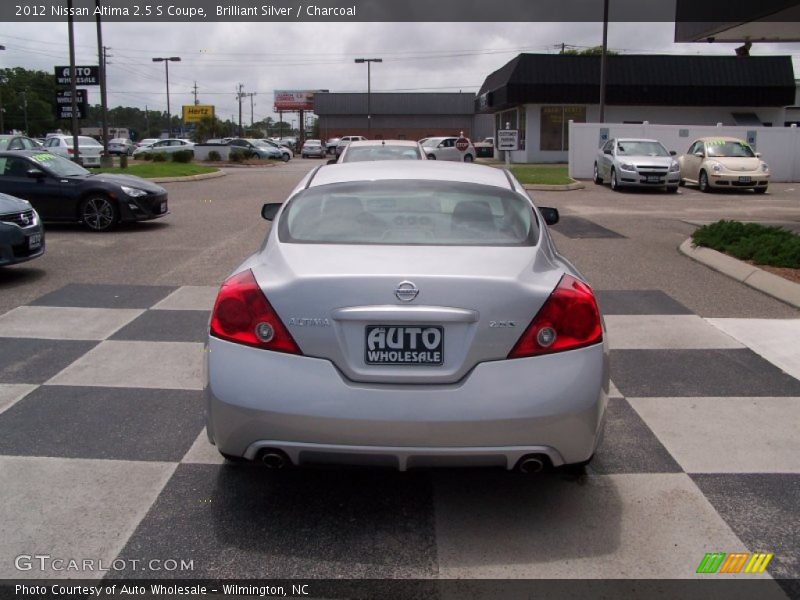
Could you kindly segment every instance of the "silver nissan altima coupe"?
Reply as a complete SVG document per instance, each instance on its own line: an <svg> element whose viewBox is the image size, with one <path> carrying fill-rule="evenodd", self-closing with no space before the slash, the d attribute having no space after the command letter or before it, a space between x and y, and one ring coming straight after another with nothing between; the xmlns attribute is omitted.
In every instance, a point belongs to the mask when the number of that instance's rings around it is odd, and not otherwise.
<svg viewBox="0 0 800 600"><path fill-rule="evenodd" d="M573 266L555 250L545 223L558 221L557 210L535 207L518 181L507 171L484 166L428 161L383 161L321 166L308 174L283 204L265 204L261 216L274 222L260 251L248 258L221 286L211 317L207 357L207 429L210 440L228 460L257 460L273 468L318 463L383 466L399 469L440 466L497 466L529 472L568 465L584 465L591 459L602 435L609 380L604 325L592 290Z"/></svg>

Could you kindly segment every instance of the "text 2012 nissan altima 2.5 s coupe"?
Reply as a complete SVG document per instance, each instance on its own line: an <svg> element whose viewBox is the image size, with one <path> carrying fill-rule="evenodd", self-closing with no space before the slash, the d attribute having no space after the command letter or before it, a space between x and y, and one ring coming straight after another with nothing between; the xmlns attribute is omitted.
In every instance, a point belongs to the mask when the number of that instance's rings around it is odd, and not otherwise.
<svg viewBox="0 0 800 600"><path fill-rule="evenodd" d="M322 166L305 177L283 205L266 204L261 215L274 221L263 248L245 261L221 286L211 318L207 358L207 423L209 438L227 458L258 460L272 467L320 463L353 464L406 468L437 466L499 466L527 471L589 462L601 438L608 390L608 372L604 328L593 292L573 266L556 252L544 221L556 222L557 210L535 208L519 183L508 172L488 167L428 161L384 161Z"/></svg>

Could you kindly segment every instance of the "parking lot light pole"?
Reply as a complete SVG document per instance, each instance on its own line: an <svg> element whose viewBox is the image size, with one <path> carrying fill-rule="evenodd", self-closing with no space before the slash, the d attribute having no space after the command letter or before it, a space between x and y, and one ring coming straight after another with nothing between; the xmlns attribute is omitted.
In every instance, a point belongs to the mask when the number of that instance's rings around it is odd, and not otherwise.
<svg viewBox="0 0 800 600"><path fill-rule="evenodd" d="M167 123L168 137L171 137L171 111L170 106L169 81L168 66L169 62L177 62L181 61L181 57L160 57L156 58L152 58L152 62L164 62L165 66L166 83L167 105Z"/></svg>
<svg viewBox="0 0 800 600"><path fill-rule="evenodd" d="M371 63L381 63L383 58L355 58L354 63L366 63L368 68L368 81L367 104L367 137L370 138L371 130Z"/></svg>

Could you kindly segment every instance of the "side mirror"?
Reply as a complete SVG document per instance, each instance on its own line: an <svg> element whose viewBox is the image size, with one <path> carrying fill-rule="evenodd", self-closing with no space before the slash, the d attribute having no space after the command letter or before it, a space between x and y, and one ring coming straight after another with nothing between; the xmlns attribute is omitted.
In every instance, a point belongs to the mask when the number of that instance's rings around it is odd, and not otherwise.
<svg viewBox="0 0 800 600"><path fill-rule="evenodd" d="M38 180L44 179L46 175L44 172L39 169L29 169L27 172L27 177Z"/></svg>
<svg viewBox="0 0 800 600"><path fill-rule="evenodd" d="M338 159L334 159L329 159L326 164L329 165L337 164L338 163Z"/></svg>
<svg viewBox="0 0 800 600"><path fill-rule="evenodd" d="M550 226L554 225L558 223L560 219L560 217L558 209L549 207L539 207L539 210L543 217L546 224Z"/></svg>
<svg viewBox="0 0 800 600"><path fill-rule="evenodd" d="M705 157L705 154L701 151L697 151L699 152L695 152L694 154L696 157L703 158Z"/></svg>
<svg viewBox="0 0 800 600"><path fill-rule="evenodd" d="M268 221L273 221L278 212L283 204L277 203L265 203L262 207L261 214L262 218Z"/></svg>
<svg viewBox="0 0 800 600"><path fill-rule="evenodd" d="M676 156L677 154L677 152L673 150L670 150L669 152L670 156Z"/></svg>
<svg viewBox="0 0 800 600"><path fill-rule="evenodd" d="M604 154L608 155L612 155L612 150L610 149L605 149L604 152Z"/></svg>
<svg viewBox="0 0 800 600"><path fill-rule="evenodd" d="M755 155L756 158L761 158L761 156L762 156L760 152L756 152Z"/></svg>

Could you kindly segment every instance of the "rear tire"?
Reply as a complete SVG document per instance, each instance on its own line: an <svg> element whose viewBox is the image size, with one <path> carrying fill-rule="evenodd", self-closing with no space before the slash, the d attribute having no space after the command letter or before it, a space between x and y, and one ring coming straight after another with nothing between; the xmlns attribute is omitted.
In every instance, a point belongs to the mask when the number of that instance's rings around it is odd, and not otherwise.
<svg viewBox="0 0 800 600"><path fill-rule="evenodd" d="M709 193L712 191L709 183L707 173L702 169L699 174L698 183L698 187L701 192L705 193Z"/></svg>
<svg viewBox="0 0 800 600"><path fill-rule="evenodd" d="M282 153L282 161L285 163L289 161L290 159L289 155L285 153Z"/></svg>
<svg viewBox="0 0 800 600"><path fill-rule="evenodd" d="M594 165L594 174L593 179L594 183L598 185L602 185L604 183L602 177L600 177L598 167L596 162Z"/></svg>
<svg viewBox="0 0 800 600"><path fill-rule="evenodd" d="M81 202L79 210L79 217L85 226L90 230L96 232L104 232L109 231L115 226L119 219L119 212L114 202L106 196L99 194L95 194L86 198Z"/></svg>
<svg viewBox="0 0 800 600"><path fill-rule="evenodd" d="M464 157L464 162L468 163L472 163L474 160L473 156L470 154L466 154Z"/></svg>
<svg viewBox="0 0 800 600"><path fill-rule="evenodd" d="M753 189L754 192L758 194L764 194L767 192L768 186L765 186L761 187L757 187Z"/></svg>
<svg viewBox="0 0 800 600"><path fill-rule="evenodd" d="M432 154L428 154L427 157L428 160L436 160L436 156Z"/></svg>

